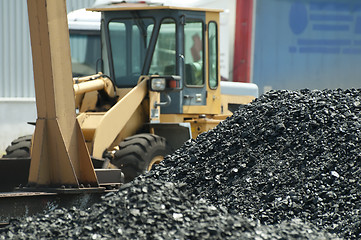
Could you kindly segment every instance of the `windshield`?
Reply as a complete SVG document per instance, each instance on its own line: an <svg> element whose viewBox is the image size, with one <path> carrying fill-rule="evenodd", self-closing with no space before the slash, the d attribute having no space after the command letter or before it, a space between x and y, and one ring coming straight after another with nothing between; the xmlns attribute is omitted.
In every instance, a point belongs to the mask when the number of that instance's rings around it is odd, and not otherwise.
<svg viewBox="0 0 361 240"><path fill-rule="evenodd" d="M170 18L165 18L162 22L159 32L150 68L149 75L176 75L176 25L175 20Z"/></svg>
<svg viewBox="0 0 361 240"><path fill-rule="evenodd" d="M96 73L96 66L97 60L101 58L100 32L74 32L70 31L70 40L71 56L73 77L78 77L91 75Z"/></svg>
<svg viewBox="0 0 361 240"><path fill-rule="evenodd" d="M117 19L110 22L108 26L114 70L115 80L118 87L131 87L135 86L142 71L146 52L154 26L154 20L150 18L135 18L133 19Z"/></svg>

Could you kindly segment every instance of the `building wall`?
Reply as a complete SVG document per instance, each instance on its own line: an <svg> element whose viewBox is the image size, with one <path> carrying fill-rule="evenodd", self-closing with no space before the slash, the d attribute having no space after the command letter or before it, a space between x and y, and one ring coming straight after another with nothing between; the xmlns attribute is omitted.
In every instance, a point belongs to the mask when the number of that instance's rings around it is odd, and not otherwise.
<svg viewBox="0 0 361 240"><path fill-rule="evenodd" d="M1 58L0 71L4 77L0 80L0 98L21 98L34 97L34 92L32 80L32 71L31 54L29 30L28 23L27 6L26 1L20 0L7 1L1 0L0 3L0 9L1 13L0 18L1 25L0 32L0 37L1 41L0 50Z"/></svg>
<svg viewBox="0 0 361 240"><path fill-rule="evenodd" d="M0 71L2 76L0 79L0 156L12 140L22 135L31 134L34 130L34 126L28 125L27 122L36 122L36 110L31 50L27 8L27 1L23 0L0 0ZM67 12L77 9L87 7L91 7L95 0L67 0Z"/></svg>
<svg viewBox="0 0 361 240"><path fill-rule="evenodd" d="M293 90L306 88L310 89L361 88L360 78L361 72L360 64L361 60L361 5L359 0L309 0L305 1L263 0L257 0L256 13L254 47L253 76L253 82L258 85L261 93L274 89L288 89Z"/></svg>

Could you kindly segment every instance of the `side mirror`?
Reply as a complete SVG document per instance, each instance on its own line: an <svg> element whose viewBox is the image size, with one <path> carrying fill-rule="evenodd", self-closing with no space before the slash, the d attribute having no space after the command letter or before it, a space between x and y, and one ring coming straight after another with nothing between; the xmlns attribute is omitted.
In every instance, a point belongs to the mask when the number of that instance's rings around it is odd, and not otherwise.
<svg viewBox="0 0 361 240"><path fill-rule="evenodd" d="M149 83L149 88L151 91L160 92L165 92L178 91L182 90L181 83L181 77L179 76L169 75L171 76L150 76Z"/></svg>

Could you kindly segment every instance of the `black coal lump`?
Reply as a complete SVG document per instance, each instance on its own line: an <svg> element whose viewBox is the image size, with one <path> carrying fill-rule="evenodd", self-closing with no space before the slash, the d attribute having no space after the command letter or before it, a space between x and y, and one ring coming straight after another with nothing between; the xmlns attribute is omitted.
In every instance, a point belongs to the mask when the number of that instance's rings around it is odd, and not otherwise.
<svg viewBox="0 0 361 240"><path fill-rule="evenodd" d="M268 92L237 111L214 129L198 136L196 140L190 140L174 153L163 161L154 173L150 173L152 177L174 182L183 182L188 185L187 190L217 207L224 206L231 212L259 221L264 224L276 224L297 219L313 224L319 228L348 239L361 239L361 214L360 210L361 200L361 89L311 90L305 89L297 91L280 90Z"/></svg>

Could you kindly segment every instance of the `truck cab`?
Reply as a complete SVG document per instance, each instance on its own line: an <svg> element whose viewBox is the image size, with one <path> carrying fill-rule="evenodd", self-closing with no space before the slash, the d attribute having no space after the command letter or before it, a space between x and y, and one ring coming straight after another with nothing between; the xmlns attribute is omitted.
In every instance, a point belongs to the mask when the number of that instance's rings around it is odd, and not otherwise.
<svg viewBox="0 0 361 240"><path fill-rule="evenodd" d="M100 24L101 12L96 12L86 11L86 9L80 9L71 12L67 15L69 31L71 52L72 67L73 77L79 77L88 76L93 74L97 72L96 62L101 58Z"/></svg>

